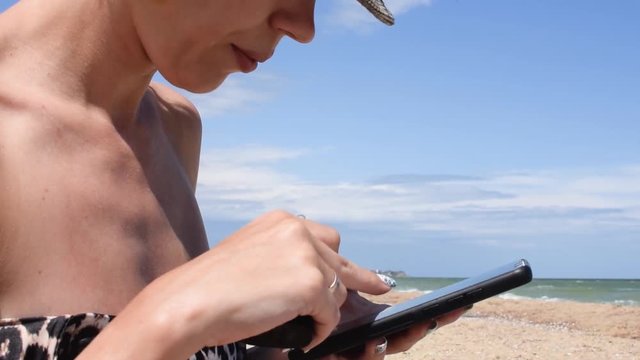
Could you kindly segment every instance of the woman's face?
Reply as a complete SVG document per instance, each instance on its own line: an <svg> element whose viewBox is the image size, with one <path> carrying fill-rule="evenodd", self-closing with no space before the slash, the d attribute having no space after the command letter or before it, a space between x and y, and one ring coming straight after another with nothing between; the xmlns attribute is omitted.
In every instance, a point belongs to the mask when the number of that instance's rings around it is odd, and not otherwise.
<svg viewBox="0 0 640 360"><path fill-rule="evenodd" d="M204 92L214 90L231 72L252 72L259 62L265 61L272 56L279 41L286 35L300 42L310 42L314 35L314 14L315 0L131 0L133 20L145 51L150 59L166 79L176 86L195 92Z"/></svg>

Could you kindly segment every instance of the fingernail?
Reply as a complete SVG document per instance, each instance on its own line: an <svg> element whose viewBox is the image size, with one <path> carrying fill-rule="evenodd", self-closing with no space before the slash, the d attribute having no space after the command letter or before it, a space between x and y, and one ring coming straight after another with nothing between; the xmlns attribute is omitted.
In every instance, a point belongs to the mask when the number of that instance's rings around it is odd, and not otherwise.
<svg viewBox="0 0 640 360"><path fill-rule="evenodd" d="M397 286L397 285L396 281L392 278L388 276L383 274L377 273L376 275L388 286L391 288L393 288Z"/></svg>

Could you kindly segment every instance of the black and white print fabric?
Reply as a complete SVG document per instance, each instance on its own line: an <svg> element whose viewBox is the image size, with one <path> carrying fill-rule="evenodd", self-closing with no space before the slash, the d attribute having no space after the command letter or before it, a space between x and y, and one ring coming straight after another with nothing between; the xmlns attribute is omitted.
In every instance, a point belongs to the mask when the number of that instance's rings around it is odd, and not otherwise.
<svg viewBox="0 0 640 360"><path fill-rule="evenodd" d="M114 316L88 313L84 314L49 317L41 317L14 319L0 319L0 360L70 360L75 358L99 333L112 320ZM217 347L205 348L193 355L187 360L242 360L245 356L245 348L243 344L232 344Z"/></svg>

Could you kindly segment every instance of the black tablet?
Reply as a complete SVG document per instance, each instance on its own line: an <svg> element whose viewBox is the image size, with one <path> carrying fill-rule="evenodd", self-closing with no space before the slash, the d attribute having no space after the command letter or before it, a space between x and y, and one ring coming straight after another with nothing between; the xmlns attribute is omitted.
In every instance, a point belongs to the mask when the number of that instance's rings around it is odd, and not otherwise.
<svg viewBox="0 0 640 360"><path fill-rule="evenodd" d="M391 335L408 328L415 324L437 317L453 310L461 308L525 284L532 280L532 272L529 264L526 260L522 259L502 266L480 275L455 283L432 292L385 309L378 313L371 314L340 324L326 340L306 354L301 351L291 351L288 356L292 360L303 360L315 359L331 354L348 350L364 343L369 340Z"/></svg>

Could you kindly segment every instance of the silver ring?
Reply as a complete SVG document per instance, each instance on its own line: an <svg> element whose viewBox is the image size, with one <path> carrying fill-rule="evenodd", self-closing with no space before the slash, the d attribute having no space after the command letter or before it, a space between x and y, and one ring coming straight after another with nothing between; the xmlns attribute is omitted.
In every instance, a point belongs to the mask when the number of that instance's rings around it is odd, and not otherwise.
<svg viewBox="0 0 640 360"><path fill-rule="evenodd" d="M328 288L332 291L339 287L340 283L340 281L337 275L337 273L334 273L334 278L332 282L329 286Z"/></svg>
<svg viewBox="0 0 640 360"><path fill-rule="evenodd" d="M375 351L374 349L375 354L383 354L386 352L387 348L388 342L386 337L384 337L382 343L375 346Z"/></svg>
<svg viewBox="0 0 640 360"><path fill-rule="evenodd" d="M434 332L438 329L439 325L438 321L437 320L433 320L430 324L426 331L425 336L430 334Z"/></svg>
<svg viewBox="0 0 640 360"><path fill-rule="evenodd" d="M304 214L297 214L296 217L303 219L303 220L307 218L306 217Z"/></svg>

